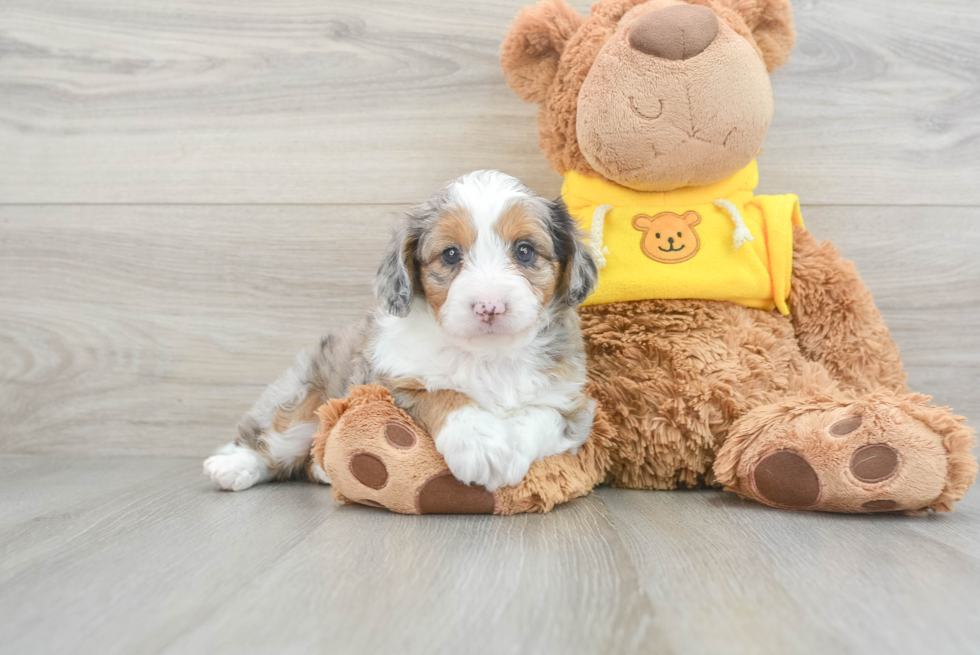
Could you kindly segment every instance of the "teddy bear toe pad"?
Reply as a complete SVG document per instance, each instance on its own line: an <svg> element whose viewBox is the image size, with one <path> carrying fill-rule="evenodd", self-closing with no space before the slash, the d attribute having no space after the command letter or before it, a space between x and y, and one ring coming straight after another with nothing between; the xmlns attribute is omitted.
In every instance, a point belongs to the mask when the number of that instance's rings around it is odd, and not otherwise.
<svg viewBox="0 0 980 655"><path fill-rule="evenodd" d="M388 476L387 469L381 459L376 456L369 453L358 453L351 458L349 464L349 469L356 480L362 484L373 489L380 490L387 484Z"/></svg>
<svg viewBox="0 0 980 655"><path fill-rule="evenodd" d="M466 485L455 478L450 471L447 470L436 474L426 481L418 493L416 506L419 514L493 514L495 509L495 503L494 496L483 488Z"/></svg>
<svg viewBox="0 0 980 655"><path fill-rule="evenodd" d="M752 474L756 489L762 497L774 504L787 507L809 507L815 505L820 498L821 486L817 473L804 457L792 450L778 450L763 456L756 465Z"/></svg>
<svg viewBox="0 0 980 655"><path fill-rule="evenodd" d="M888 404L858 403L854 406L806 412L785 421L779 428L755 435L746 441L740 459L738 479L728 488L771 506L792 509L860 513L920 510L929 506L943 491L947 478L947 454L941 437L921 422Z"/></svg>

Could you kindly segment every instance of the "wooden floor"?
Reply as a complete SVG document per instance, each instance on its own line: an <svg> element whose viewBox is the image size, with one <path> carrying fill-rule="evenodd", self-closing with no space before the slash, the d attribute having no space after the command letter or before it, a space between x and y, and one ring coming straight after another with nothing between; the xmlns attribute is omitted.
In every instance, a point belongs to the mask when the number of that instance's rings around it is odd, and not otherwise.
<svg viewBox="0 0 980 655"><path fill-rule="evenodd" d="M371 509L337 507L325 488L290 483L233 494L211 490L200 473L200 459L232 435L235 420L300 347L359 315L369 305L372 276L391 221L447 180L475 168L500 168L550 196L561 184L538 150L534 108L519 101L503 82L496 53L509 20L528 0L375 0L370 3L314 0L5 0L0 7L0 653L268 652L433 653L975 653L980 651L980 492L974 490L951 516L851 517L777 512L718 492L648 493L604 490L544 517L402 517ZM980 422L980 11L975 0L794 0L799 39L790 63L773 76L776 117L760 161L763 193L799 193L808 227L856 262L900 345L912 387Z"/></svg>
<svg viewBox="0 0 980 655"><path fill-rule="evenodd" d="M976 653L980 635L976 614L980 559L980 495L971 494L956 514L920 517L823 515L773 511L722 492L645 492L604 489L546 515L510 517L448 516L407 517L365 507L337 506L322 487L299 483L269 485L240 493L216 493L201 483L196 459L146 456L88 457L0 456L0 650L6 653L529 653Z"/></svg>

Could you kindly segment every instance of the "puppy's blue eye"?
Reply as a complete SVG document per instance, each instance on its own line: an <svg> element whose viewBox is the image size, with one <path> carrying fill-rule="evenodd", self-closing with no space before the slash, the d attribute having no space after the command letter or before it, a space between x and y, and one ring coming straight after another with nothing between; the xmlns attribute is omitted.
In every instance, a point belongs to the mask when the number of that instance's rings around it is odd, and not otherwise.
<svg viewBox="0 0 980 655"><path fill-rule="evenodd" d="M458 264L460 261L462 256L460 250L454 246L445 249L442 253L442 259L445 264L451 266Z"/></svg>
<svg viewBox="0 0 980 655"><path fill-rule="evenodd" d="M534 246L529 243L523 242L518 244L515 249L515 259L522 264L529 264L534 261L536 254Z"/></svg>

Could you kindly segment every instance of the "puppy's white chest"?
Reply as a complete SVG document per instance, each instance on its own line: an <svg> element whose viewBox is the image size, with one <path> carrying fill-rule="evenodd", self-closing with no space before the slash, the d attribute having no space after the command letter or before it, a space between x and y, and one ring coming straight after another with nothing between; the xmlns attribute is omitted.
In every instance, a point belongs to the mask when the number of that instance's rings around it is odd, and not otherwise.
<svg viewBox="0 0 980 655"><path fill-rule="evenodd" d="M504 412L520 406L537 403L555 393L548 375L542 371L533 354L516 351L483 355L467 351L446 342L433 321L426 319L424 310L400 319L385 316L379 323L379 331L371 353L373 366L380 375L418 379L430 390L450 389L465 394L488 410Z"/></svg>
<svg viewBox="0 0 980 655"><path fill-rule="evenodd" d="M547 392L548 383L547 376L522 361L505 360L493 361L465 361L464 357L462 361L457 360L458 366L455 370L433 371L422 373L427 387L434 389L450 388L465 393L486 409L492 411L505 411L529 404L537 404Z"/></svg>

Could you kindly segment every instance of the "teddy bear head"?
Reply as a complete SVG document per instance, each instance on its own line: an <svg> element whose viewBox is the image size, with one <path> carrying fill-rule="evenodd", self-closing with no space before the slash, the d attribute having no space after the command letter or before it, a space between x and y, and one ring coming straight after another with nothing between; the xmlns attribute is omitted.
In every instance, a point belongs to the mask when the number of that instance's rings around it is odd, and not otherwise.
<svg viewBox="0 0 980 655"><path fill-rule="evenodd" d="M787 59L795 38L789 0L598 0L587 17L578 14L562 0L545 0L522 10L515 19L501 49L501 62L509 84L524 100L539 104L540 145L559 174L574 171L604 178L638 191L664 191L723 180L747 165L759 154L772 117L773 103L768 73Z"/></svg>

